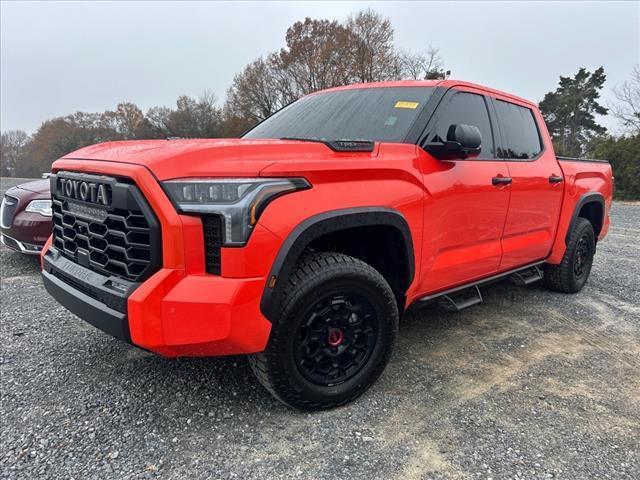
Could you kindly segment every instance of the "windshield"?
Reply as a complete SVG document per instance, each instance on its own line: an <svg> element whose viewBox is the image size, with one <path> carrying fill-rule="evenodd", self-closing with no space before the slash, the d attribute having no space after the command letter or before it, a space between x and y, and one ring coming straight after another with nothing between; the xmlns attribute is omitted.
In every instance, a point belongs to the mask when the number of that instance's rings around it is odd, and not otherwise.
<svg viewBox="0 0 640 480"><path fill-rule="evenodd" d="M274 139L293 138L330 141L344 139L389 142L403 142L411 126L433 91L433 87L387 87L383 88L364 88L341 90L306 96L284 108L267 119L246 134L244 138L270 138Z"/></svg>

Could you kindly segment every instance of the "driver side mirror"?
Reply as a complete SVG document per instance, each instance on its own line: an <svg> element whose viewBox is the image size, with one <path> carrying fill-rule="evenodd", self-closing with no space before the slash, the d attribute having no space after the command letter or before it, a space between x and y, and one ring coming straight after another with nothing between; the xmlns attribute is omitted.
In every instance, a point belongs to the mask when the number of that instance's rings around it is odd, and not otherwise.
<svg viewBox="0 0 640 480"><path fill-rule="evenodd" d="M447 138L445 142L435 142L427 143L424 147L425 150L439 160L463 159L476 157L481 153L482 136L480 131L477 126L460 124L458 125L454 124L449 127L447 134Z"/></svg>

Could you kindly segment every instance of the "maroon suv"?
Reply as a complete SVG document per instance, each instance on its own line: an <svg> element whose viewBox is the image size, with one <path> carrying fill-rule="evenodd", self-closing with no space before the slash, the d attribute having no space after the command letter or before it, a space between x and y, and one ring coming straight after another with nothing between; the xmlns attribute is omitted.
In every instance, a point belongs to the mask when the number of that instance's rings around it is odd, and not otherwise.
<svg viewBox="0 0 640 480"><path fill-rule="evenodd" d="M12 249L25 254L38 254L41 250L51 233L52 227L52 217L50 187L50 182L47 178L22 184L7 190L1 204L0 211L0 221L1 233L0 238L3 244Z"/></svg>

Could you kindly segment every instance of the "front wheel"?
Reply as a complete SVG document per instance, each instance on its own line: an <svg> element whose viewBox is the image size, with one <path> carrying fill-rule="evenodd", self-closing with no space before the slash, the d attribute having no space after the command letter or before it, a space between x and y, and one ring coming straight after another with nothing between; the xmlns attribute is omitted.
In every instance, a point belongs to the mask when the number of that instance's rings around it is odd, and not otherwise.
<svg viewBox="0 0 640 480"><path fill-rule="evenodd" d="M595 249L595 233L592 225L586 218L578 217L573 226L569 239L565 253L560 264L556 265L547 264L545 267L544 280L547 287L553 290L566 293L575 293L581 290L584 286L589 276L592 266Z"/></svg>
<svg viewBox="0 0 640 480"><path fill-rule="evenodd" d="M354 400L373 384L383 371L390 358L398 327L398 308L392 290L381 274L368 264L349 256L333 253L319 253L306 256L298 263L296 270L290 277L285 291L281 317L274 322L267 348L264 352L250 356L250 364L259 381L277 398L289 406L306 410L316 410L336 407Z"/></svg>

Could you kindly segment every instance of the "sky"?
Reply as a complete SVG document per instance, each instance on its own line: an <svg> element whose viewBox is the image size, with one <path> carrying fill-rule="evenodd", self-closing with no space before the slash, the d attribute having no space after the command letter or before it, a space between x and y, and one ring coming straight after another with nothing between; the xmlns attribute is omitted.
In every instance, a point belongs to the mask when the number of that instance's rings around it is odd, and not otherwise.
<svg viewBox="0 0 640 480"><path fill-rule="evenodd" d="M251 61L284 46L287 26L306 17L343 20L361 9L371 8L392 20L397 47L418 52L431 45L438 47L452 78L476 82L539 102L545 93L555 89L560 75L571 76L582 66L592 70L603 65L608 78L602 93L604 105L614 101L612 89L629 78L633 65L640 62L640 2L346 2L181 2L163 1L123 2L1 2L0 16L0 101L1 107L0 126L3 131L17 129L33 133L44 120L78 111L96 112L114 108L121 101L132 101L144 110L157 105L172 106L179 95L200 96L205 90L215 93L222 102L235 74ZM606 116L600 122L615 132L618 123Z"/></svg>

